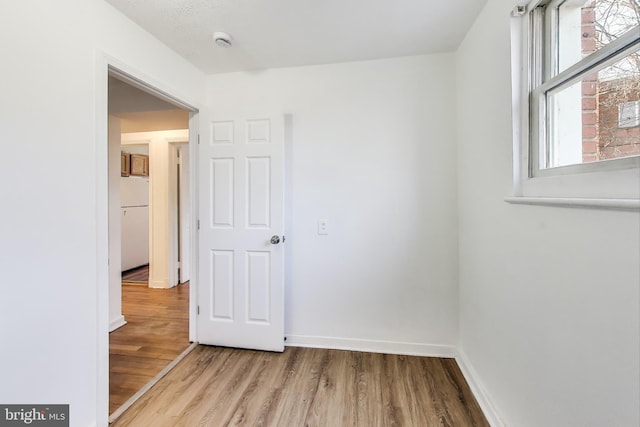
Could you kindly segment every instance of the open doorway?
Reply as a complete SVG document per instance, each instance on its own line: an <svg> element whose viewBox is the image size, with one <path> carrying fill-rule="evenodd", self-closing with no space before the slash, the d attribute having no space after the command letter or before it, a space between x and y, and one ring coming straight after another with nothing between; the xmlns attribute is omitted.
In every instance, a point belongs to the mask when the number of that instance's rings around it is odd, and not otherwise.
<svg viewBox="0 0 640 427"><path fill-rule="evenodd" d="M180 157L181 151L188 152L190 111L133 85L128 80L109 74L109 221L110 295L109 308L110 318L109 351L109 409L110 419L123 411L128 406L189 347L189 277L178 270L184 262L185 246L190 248L190 180L182 174L184 159ZM123 279L122 273L135 271L139 273L135 281L125 274ZM180 216L180 198L186 204Z"/></svg>

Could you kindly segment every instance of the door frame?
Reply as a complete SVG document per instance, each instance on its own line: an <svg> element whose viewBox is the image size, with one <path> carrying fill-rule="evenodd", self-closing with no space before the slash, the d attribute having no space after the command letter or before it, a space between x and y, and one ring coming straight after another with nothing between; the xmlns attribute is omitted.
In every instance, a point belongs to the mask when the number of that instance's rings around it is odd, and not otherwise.
<svg viewBox="0 0 640 427"><path fill-rule="evenodd" d="M189 152L191 160L197 158L199 126L198 116L199 108L196 103L187 101L173 89L119 60L103 52L98 52L95 73L95 113L95 149L96 172L95 176L96 232L96 299L95 303L96 321L96 385L97 407L96 419L99 426L107 426L109 417L108 401L109 397L109 211L109 187L108 178L109 174L108 137L108 76L113 76L189 112ZM198 249L197 228L191 227L191 277L189 297L189 341L197 342L196 316L197 298L197 270ZM192 193L191 204L191 223L196 225L197 203L197 165L192 165L189 178Z"/></svg>
<svg viewBox="0 0 640 427"><path fill-rule="evenodd" d="M175 276L175 282L178 284L184 283L184 272L186 269L190 275L191 271L187 269L191 266L191 253L190 255L191 243L190 238L184 244L184 239L185 229L188 229L189 238L192 230L190 206L191 208L191 200L194 196L190 188L188 188L189 196L186 203L183 202L185 193L185 176L184 172L185 160L185 151L188 152L188 143L176 141L169 143L170 151L169 190L170 188L169 203L170 212L169 223L169 230L171 245L170 264ZM186 263L184 257L185 247L188 247L189 255ZM190 160L187 153L187 170L190 174ZM189 208L187 217L185 217L185 207ZM179 272L177 266L179 261L180 267ZM184 220L188 218L189 222ZM188 223L188 227L184 226Z"/></svg>

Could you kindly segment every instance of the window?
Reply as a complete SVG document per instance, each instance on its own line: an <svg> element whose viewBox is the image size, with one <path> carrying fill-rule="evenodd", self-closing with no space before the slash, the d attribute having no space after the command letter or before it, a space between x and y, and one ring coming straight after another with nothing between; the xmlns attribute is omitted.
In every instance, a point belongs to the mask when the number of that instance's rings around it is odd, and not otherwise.
<svg viewBox="0 0 640 427"><path fill-rule="evenodd" d="M529 74L527 83L529 120L528 145L528 178L599 171L637 168L640 163L640 39L640 0L537 0L530 4L524 17L527 21L528 64Z"/></svg>
<svg viewBox="0 0 640 427"><path fill-rule="evenodd" d="M640 99L635 101L621 103L619 109L618 128L626 128L640 126Z"/></svg>
<svg viewBox="0 0 640 427"><path fill-rule="evenodd" d="M640 0L527 0L530 4L513 9L511 24L513 141L513 194L504 198L508 203L616 209L640 211Z"/></svg>

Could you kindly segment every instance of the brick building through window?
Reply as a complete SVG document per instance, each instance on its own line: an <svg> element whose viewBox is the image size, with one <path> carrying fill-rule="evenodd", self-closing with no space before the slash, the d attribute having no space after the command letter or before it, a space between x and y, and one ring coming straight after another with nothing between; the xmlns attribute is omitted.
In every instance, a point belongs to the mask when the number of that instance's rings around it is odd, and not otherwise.
<svg viewBox="0 0 640 427"><path fill-rule="evenodd" d="M615 64L602 71L586 76L582 80L582 163L640 155L640 55L637 50L619 64ZM636 0L588 0L581 9L581 45L583 57L593 52L619 35L620 32L637 31L640 23L640 2Z"/></svg>

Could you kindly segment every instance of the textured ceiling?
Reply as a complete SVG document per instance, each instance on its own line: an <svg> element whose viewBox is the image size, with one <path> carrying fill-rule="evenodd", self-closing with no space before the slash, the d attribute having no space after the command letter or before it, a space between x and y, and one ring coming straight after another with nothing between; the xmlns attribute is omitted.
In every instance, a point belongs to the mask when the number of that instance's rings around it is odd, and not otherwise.
<svg viewBox="0 0 640 427"><path fill-rule="evenodd" d="M162 0L106 0L111 4L204 72L212 73L343 62L452 51L456 49L486 0ZM225 31L233 36L233 47L229 49L216 47L211 37L215 31Z"/></svg>

